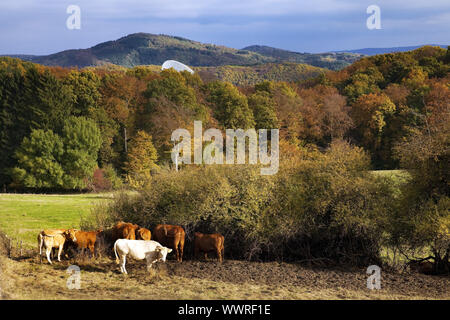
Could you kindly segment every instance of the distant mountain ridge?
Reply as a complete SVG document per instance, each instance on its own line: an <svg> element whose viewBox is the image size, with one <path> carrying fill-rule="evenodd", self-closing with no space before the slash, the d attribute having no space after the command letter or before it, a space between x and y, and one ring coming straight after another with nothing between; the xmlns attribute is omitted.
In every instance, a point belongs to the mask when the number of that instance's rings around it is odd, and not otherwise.
<svg viewBox="0 0 450 320"><path fill-rule="evenodd" d="M193 67L247 66L251 66L275 63L299 63L334 70L343 68L364 56L392 52L413 50L421 46L390 48L370 48L320 53L302 53L260 45L254 45L239 49L216 45L203 43L176 36L158 35L147 33L134 33L113 41L107 41L86 49L71 49L48 55L41 56L21 54L4 55L49 66L76 67L100 66L112 64L127 67L132 67L140 65L160 65L167 60L177 60Z"/></svg>
<svg viewBox="0 0 450 320"><path fill-rule="evenodd" d="M373 55L390 53L399 52L409 51L417 49L426 45L417 45L415 46L396 47L384 48L364 48L360 49L348 50L337 51L335 52L343 53L347 52L348 53L356 53L366 55ZM445 49L447 48L447 45L431 44L428 45L431 46L438 46Z"/></svg>
<svg viewBox="0 0 450 320"><path fill-rule="evenodd" d="M134 33L113 41L108 41L86 49L74 49L43 56L21 55L8 55L48 66L77 67L98 66L112 64L128 67L133 67L139 65L161 65L164 61L169 59L178 60L190 66L214 67L227 65L248 66L269 63L292 62L309 64L313 66L335 69L341 68L360 58L361 55L352 53L328 54L301 54L275 48L273 54L267 54L268 49L261 50L259 46L252 46L242 49L236 49L224 46L203 43L175 36L148 34L150 33Z"/></svg>
<svg viewBox="0 0 450 320"><path fill-rule="evenodd" d="M362 57L363 55L356 53L349 53L343 52L337 53L335 52L319 53L314 54L310 53L300 53L272 47L259 45L253 45L240 49L258 53L264 56L273 58L280 62L289 62L302 63L330 69L340 69L352 63Z"/></svg>

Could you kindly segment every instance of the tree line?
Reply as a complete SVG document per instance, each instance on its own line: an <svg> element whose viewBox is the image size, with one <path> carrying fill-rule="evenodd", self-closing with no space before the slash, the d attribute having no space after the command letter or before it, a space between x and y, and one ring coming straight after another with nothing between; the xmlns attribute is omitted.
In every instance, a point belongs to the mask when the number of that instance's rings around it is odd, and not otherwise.
<svg viewBox="0 0 450 320"><path fill-rule="evenodd" d="M170 70L158 72L153 68L143 66L132 68L93 68L75 69L43 66L6 57L0 59L0 147L2 151L0 162L0 185L8 187L82 189L106 186L111 188L120 186L122 181L138 185L143 183L141 176L148 176L153 168L169 163L171 146L170 135L175 128L192 128L194 120L202 120L206 127L227 128L279 128L283 145L324 149L335 139L345 139L367 151L371 158L372 167L376 169L395 169L400 167L401 157L395 154L395 145L402 143L416 130L435 125L432 119L447 119L449 98L449 50L427 46L413 51L380 55L362 59L339 71L331 71L311 79L294 82L263 81L256 84L238 87L228 82L203 80L198 74L180 73Z"/></svg>

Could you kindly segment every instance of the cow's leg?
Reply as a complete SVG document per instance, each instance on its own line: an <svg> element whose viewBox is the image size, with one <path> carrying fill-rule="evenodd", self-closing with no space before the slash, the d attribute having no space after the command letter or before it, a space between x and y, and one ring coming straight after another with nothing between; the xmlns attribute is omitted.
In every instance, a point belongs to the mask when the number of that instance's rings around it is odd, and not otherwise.
<svg viewBox="0 0 450 320"><path fill-rule="evenodd" d="M121 273L124 273L123 268L123 256L121 255L119 255L119 261L120 269Z"/></svg>
<svg viewBox="0 0 450 320"><path fill-rule="evenodd" d="M52 248L47 247L46 249L46 253L47 259L50 264L52 264L50 257L50 254L52 250Z"/></svg>
<svg viewBox="0 0 450 320"><path fill-rule="evenodd" d="M157 261L156 257L154 253L147 253L145 259L146 257L147 267L147 271L149 272L152 268L153 264Z"/></svg>
<svg viewBox="0 0 450 320"><path fill-rule="evenodd" d="M122 255L124 256L121 256L122 261L121 270L122 268L122 273L127 274L126 267L125 269L126 261L126 255Z"/></svg>
<svg viewBox="0 0 450 320"><path fill-rule="evenodd" d="M219 262L222 262L221 250L220 248L216 248L216 252Z"/></svg>
<svg viewBox="0 0 450 320"><path fill-rule="evenodd" d="M178 246L178 244L176 244L172 247L174 247L176 254L176 259L179 263L180 259L179 261L180 257L180 254Z"/></svg>
<svg viewBox="0 0 450 320"><path fill-rule="evenodd" d="M183 255L184 245L184 237L181 237L180 242L179 240L180 254L180 262L182 262Z"/></svg>
<svg viewBox="0 0 450 320"><path fill-rule="evenodd" d="M61 262L61 255L63 248L63 244L61 244L59 245L58 256L58 261Z"/></svg>
<svg viewBox="0 0 450 320"><path fill-rule="evenodd" d="M39 254L42 255L43 238L41 235L40 235L38 237L39 250Z"/></svg>
<svg viewBox="0 0 450 320"><path fill-rule="evenodd" d="M90 253L90 257L92 258L90 259L95 258L95 253L94 248L95 250L94 245L90 245L89 247Z"/></svg>
<svg viewBox="0 0 450 320"><path fill-rule="evenodd" d="M204 253L204 260L207 261L208 261L207 254L206 250Z"/></svg>
<svg viewBox="0 0 450 320"><path fill-rule="evenodd" d="M178 261L182 262L183 254L183 247L180 243L180 260Z"/></svg>
<svg viewBox="0 0 450 320"><path fill-rule="evenodd" d="M42 252L43 240L41 236L41 235L38 236L39 252L39 258L41 264L42 262Z"/></svg>

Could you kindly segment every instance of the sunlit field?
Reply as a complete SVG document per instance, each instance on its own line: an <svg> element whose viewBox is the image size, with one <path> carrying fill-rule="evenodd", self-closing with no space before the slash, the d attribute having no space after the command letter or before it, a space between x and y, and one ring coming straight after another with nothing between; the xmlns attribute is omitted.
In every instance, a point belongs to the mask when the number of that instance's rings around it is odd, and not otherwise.
<svg viewBox="0 0 450 320"><path fill-rule="evenodd" d="M23 241L22 245L25 247L35 247L37 234L44 228L79 228L81 219L86 217L90 212L92 205L101 201L108 201L113 195L105 193L103 194L83 194L61 195L33 194L0 194L0 229L8 235L15 243Z"/></svg>

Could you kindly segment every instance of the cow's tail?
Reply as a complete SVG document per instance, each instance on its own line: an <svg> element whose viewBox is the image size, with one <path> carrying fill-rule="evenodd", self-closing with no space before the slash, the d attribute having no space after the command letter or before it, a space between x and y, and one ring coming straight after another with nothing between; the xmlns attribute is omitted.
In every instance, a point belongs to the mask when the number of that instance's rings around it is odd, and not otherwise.
<svg viewBox="0 0 450 320"><path fill-rule="evenodd" d="M120 264L120 260L118 256L116 247L117 245L117 240L114 245L114 251L116 259L115 262L116 260L116 264Z"/></svg>

